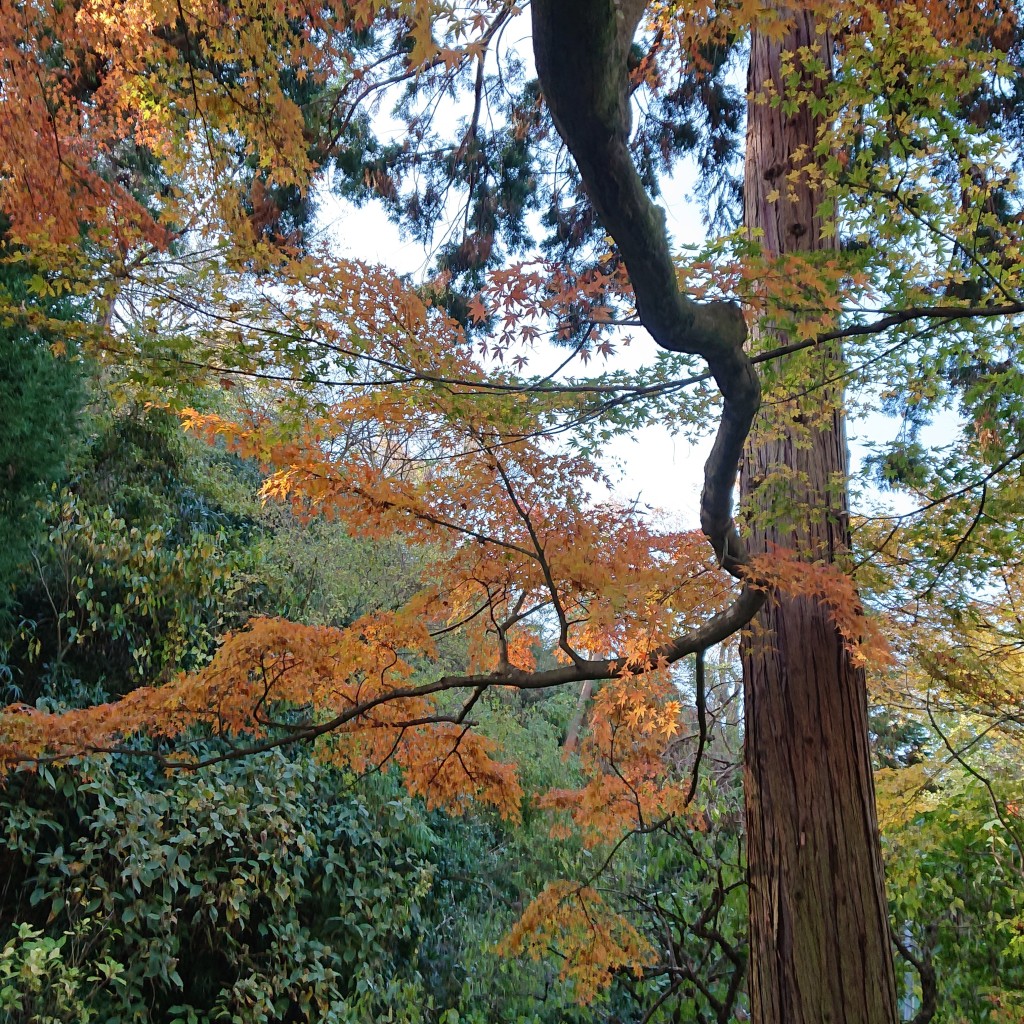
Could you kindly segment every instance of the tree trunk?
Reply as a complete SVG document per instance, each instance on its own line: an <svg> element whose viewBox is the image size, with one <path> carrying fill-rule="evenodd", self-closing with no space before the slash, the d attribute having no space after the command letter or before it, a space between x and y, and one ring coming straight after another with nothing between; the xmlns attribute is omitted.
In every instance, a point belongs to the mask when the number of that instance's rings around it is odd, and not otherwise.
<svg viewBox="0 0 1024 1024"><path fill-rule="evenodd" d="M563 745L563 750L567 753L573 753L576 749L594 687L594 680L586 680L582 685L573 717L569 725Z"/></svg>
<svg viewBox="0 0 1024 1024"><path fill-rule="evenodd" d="M826 608L813 599L769 599L743 644L745 707L745 772L751 949L749 981L753 1020L758 1024L891 1024L897 1020L895 985L869 753L865 676L852 660ZM824 384L804 398L780 405L769 401L754 430L740 475L754 551L784 546L807 560L842 561L850 546L845 484L848 466L840 388ZM746 221L768 253L825 250L834 244L816 212L821 197L803 180L790 179L795 153L813 154L817 125L805 106L786 116L779 105L754 101L749 106L745 186ZM779 55L807 46L829 61L829 42L816 32L813 14L796 10L789 38L774 41L757 33L752 39L748 91L755 96L769 83L784 94ZM836 350L805 359L801 369L826 380L839 355ZM753 345L785 341L763 326L752 334Z"/></svg>

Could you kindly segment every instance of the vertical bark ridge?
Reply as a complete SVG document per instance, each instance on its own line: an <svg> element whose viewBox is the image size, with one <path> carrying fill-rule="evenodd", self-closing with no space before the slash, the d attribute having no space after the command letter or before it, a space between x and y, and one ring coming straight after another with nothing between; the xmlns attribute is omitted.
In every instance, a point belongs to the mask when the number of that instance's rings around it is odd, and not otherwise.
<svg viewBox="0 0 1024 1024"><path fill-rule="evenodd" d="M827 610L810 598L774 598L764 604L743 647L749 891L752 953L749 980L753 1019L761 1024L892 1024L898 1017L869 749L865 675L852 659ZM821 388L807 403L778 406L757 421L740 473L744 505L751 509L751 543L759 550L780 545L810 560L841 561L849 550L849 526L845 487L848 465L840 390ZM755 101L749 107L745 197L747 226L769 254L824 251L834 246L832 235L818 213L821 199L797 173L792 154L813 152L818 127L805 104L787 116L780 105ZM781 53L807 46L828 60L828 45L808 11L793 11L789 38L775 41L757 34L752 38L748 90L754 96L770 82L782 96ZM834 351L817 354L823 380L840 355ZM771 515L782 488L787 489L787 515ZM771 345L787 340L765 329ZM750 340L755 347L763 341L756 330Z"/></svg>

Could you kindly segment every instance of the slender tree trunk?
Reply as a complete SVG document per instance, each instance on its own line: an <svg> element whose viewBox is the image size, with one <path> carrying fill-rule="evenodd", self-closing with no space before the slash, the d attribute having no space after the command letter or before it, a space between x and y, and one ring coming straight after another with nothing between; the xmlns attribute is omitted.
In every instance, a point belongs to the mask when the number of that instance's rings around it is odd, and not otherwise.
<svg viewBox="0 0 1024 1024"><path fill-rule="evenodd" d="M594 681L586 680L582 685L573 717L569 725L563 745L563 749L568 753L574 752L578 744L580 732L581 732L594 687Z"/></svg>
<svg viewBox="0 0 1024 1024"><path fill-rule="evenodd" d="M744 643L745 757L751 949L749 983L755 1024L893 1024L898 1018L869 751L864 671L854 664L826 609L813 599L769 599ZM809 560L841 561L850 547L845 483L848 465L840 389L827 385L812 390L809 398L780 405L767 401L748 446L740 481L756 550L782 546ZM816 212L821 198L802 178L793 179L794 154L812 154L817 126L806 106L786 116L780 106L754 100L749 107L745 185L746 223L769 253L831 249L833 242ZM815 30L813 14L796 10L790 37L774 41L756 33L752 40L748 92L762 95L770 82L783 94L780 54L806 45L828 62L828 43ZM819 354L817 366L805 359L804 372L825 377L838 352ZM752 344L779 343L777 333L768 338L752 333Z"/></svg>

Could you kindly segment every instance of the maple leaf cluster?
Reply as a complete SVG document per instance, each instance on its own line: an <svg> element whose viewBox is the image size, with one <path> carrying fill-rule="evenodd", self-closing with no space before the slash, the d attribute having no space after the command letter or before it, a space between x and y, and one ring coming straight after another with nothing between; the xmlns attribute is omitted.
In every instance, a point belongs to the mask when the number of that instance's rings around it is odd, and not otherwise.
<svg viewBox="0 0 1024 1024"><path fill-rule="evenodd" d="M515 816L520 795L512 768L493 759L489 742L470 731L472 705L485 687L544 685L536 654L546 649L570 673L598 658L619 659L605 674L621 677L599 697L600 714L620 730L671 737L680 714L659 649L728 603L734 584L711 565L705 543L695 531L659 531L637 507L615 503L594 505L589 490L604 479L592 458L552 445L547 432L559 402L537 402L511 378L488 373L456 324L384 271L349 262L312 274L307 260L284 265L275 284L271 357L280 366L316 358L345 364L348 381L320 398L298 385L271 385L234 397L235 415L181 410L186 429L263 467L263 500L288 504L298 518L323 517L366 539L399 537L429 553L421 591L399 609L367 615L343 630L326 630L264 618L227 637L209 666L163 685L136 690L118 703L52 717L25 707L5 711L3 759L7 762L117 747L119 738L139 733L171 739L198 725L240 747L319 738L322 756L364 770L392 759L403 767L407 785L430 803L457 810L471 794ZM468 658L464 676L430 677L437 655L434 634L461 632ZM646 803L657 802L656 749L636 740L628 763ZM247 359L244 340L225 345L220 324L212 340L226 369ZM252 303L227 315L251 333L265 322L243 322L258 312ZM469 695L460 711L437 699L451 689Z"/></svg>
<svg viewBox="0 0 1024 1024"><path fill-rule="evenodd" d="M329 115L338 115L341 135L359 103L378 88L374 78L380 58L359 56L358 38L375 22L390 23L397 38L395 60L403 75L439 65L451 68L479 58L490 21L507 6L495 0L466 13L454 4L415 0L386 4L378 0L338 0L314 6L295 0L271 4L198 0L91 0L75 4L46 0L6 7L0 22L0 48L5 68L0 107L0 197L18 240L72 240L88 225L92 237L124 255L144 242L162 249L209 217L240 239L253 238L268 185L308 190L317 167L301 98L302 87L340 81ZM141 152L160 162L163 182L158 196L145 200L136 165Z"/></svg>
<svg viewBox="0 0 1024 1024"><path fill-rule="evenodd" d="M595 889L566 882L549 883L531 903L509 935L500 945L500 951L510 955L527 955L537 960L547 955L553 947L564 956L562 978L572 978L577 1000L584 1005L591 1002L599 990L608 986L613 972L629 967L637 977L643 976L643 964L650 962L653 952L649 942L621 915L610 909Z"/></svg>

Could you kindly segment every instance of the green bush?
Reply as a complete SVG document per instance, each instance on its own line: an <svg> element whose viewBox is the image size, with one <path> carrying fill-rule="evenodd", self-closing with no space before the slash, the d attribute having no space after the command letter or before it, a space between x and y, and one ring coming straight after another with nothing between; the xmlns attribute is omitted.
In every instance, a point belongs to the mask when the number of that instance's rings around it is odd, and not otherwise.
<svg viewBox="0 0 1024 1024"><path fill-rule="evenodd" d="M10 974L34 963L46 978L45 991L66 991L107 1024L135 1022L234 1022L419 1020L419 1015L391 1016L397 1007L427 1006L415 965L422 929L421 906L434 881L429 855L435 838L412 806L387 779L378 780L377 792L356 797L338 771L272 752L240 762L226 762L169 778L93 758L69 768L16 777L2 793L3 849L17 893L7 892L5 929L13 944L4 957ZM2 1024L41 1024L53 1012L41 995L22 1005L3 1005Z"/></svg>

